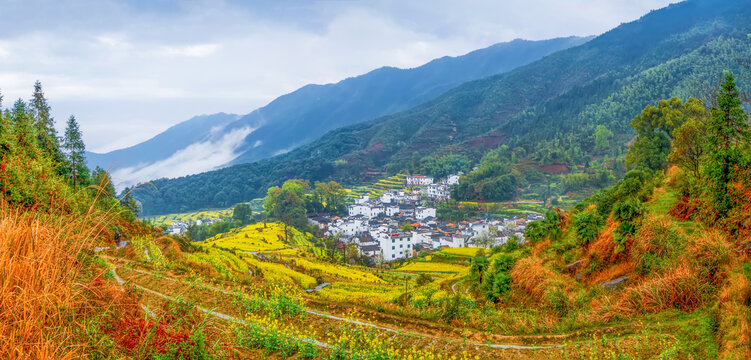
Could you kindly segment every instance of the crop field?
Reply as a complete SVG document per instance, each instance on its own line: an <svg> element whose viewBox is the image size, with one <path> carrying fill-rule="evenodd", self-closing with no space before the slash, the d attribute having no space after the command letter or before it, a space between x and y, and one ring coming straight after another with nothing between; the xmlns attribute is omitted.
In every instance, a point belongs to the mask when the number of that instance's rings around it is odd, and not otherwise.
<svg viewBox="0 0 751 360"><path fill-rule="evenodd" d="M396 270L403 271L426 273L448 274L452 274L459 273L467 269L467 266L449 263L425 261L414 261L400 267Z"/></svg>
<svg viewBox="0 0 751 360"><path fill-rule="evenodd" d="M303 268L308 271L315 272L320 272L324 277L330 276L367 283L384 284L385 282L366 269L356 268L358 267L340 265L328 263L311 261L303 258L296 258L291 260L291 262L298 266Z"/></svg>
<svg viewBox="0 0 751 360"><path fill-rule="evenodd" d="M401 190L405 188L406 174L399 174L378 181L370 185L364 186L356 186L347 190L349 198L352 199L357 198L364 194L368 194L372 198L378 197L386 191L395 190Z"/></svg>
<svg viewBox="0 0 751 360"><path fill-rule="evenodd" d="M289 227L287 231L289 234L289 241L287 241L284 226L278 223L268 222L249 225L226 233L222 233L198 243L200 246L209 246L232 250L259 252L279 251L286 250L309 249L313 247L310 241L311 235L302 233L293 228Z"/></svg>
<svg viewBox="0 0 751 360"><path fill-rule="evenodd" d="M351 282L344 283L335 283L327 287L316 293L316 295L322 298L334 301L341 302L364 301L376 299L386 302L391 301L403 293L405 286L393 285L379 285Z"/></svg>
<svg viewBox="0 0 751 360"><path fill-rule="evenodd" d="M440 250L438 254L442 254L454 256L471 257L475 256L480 249L481 248L464 247L459 248L448 248Z"/></svg>
<svg viewBox="0 0 751 360"><path fill-rule="evenodd" d="M161 215L162 216L148 217L144 219L151 221L155 226L167 225L167 226L171 225L173 221L190 221L194 222L200 219L219 219L232 217L233 209L227 209L209 210L184 213Z"/></svg>

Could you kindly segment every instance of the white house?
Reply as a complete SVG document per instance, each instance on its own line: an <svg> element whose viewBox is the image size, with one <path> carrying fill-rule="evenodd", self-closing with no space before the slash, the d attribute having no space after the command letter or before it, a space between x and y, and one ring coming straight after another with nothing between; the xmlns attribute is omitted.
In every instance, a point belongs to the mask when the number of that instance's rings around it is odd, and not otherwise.
<svg viewBox="0 0 751 360"><path fill-rule="evenodd" d="M371 205L369 208L369 214L367 215L369 218L373 218L385 213L385 207L382 205Z"/></svg>
<svg viewBox="0 0 751 360"><path fill-rule="evenodd" d="M395 205L391 205L393 206L387 206L385 209L386 216L393 217L391 216L397 215L400 211L399 207Z"/></svg>
<svg viewBox="0 0 751 360"><path fill-rule="evenodd" d="M413 238L411 232L404 232L402 233L393 233L386 237L379 237L380 245L385 261L390 261L406 257L411 255L414 248Z"/></svg>
<svg viewBox="0 0 751 360"><path fill-rule="evenodd" d="M417 176L407 176L406 179L406 185L409 186L422 186L429 185L433 183L433 178L419 175L415 175Z"/></svg>
<svg viewBox="0 0 751 360"><path fill-rule="evenodd" d="M419 220L421 220L430 217L435 217L436 215L436 209L434 208L422 207L417 207L415 210L415 218Z"/></svg>
<svg viewBox="0 0 751 360"><path fill-rule="evenodd" d="M396 202L396 194L392 192L388 191L390 192L384 192L380 197L380 201L383 203L389 203Z"/></svg>
<svg viewBox="0 0 751 360"><path fill-rule="evenodd" d="M449 186L454 185L459 183L460 175L454 174L450 174L452 175L448 175L448 176L445 183Z"/></svg>
<svg viewBox="0 0 751 360"><path fill-rule="evenodd" d="M355 203L357 204L348 205L348 212L349 216L356 216L358 215L369 216L370 212L370 207L364 204Z"/></svg>
<svg viewBox="0 0 751 360"><path fill-rule="evenodd" d="M369 200L369 196L368 194L364 194L362 195L356 199L355 200L355 204L364 204L368 202Z"/></svg>
<svg viewBox="0 0 751 360"><path fill-rule="evenodd" d="M431 184L426 187L424 192L429 198L441 200L448 198L450 194L449 189L447 185L439 184Z"/></svg>

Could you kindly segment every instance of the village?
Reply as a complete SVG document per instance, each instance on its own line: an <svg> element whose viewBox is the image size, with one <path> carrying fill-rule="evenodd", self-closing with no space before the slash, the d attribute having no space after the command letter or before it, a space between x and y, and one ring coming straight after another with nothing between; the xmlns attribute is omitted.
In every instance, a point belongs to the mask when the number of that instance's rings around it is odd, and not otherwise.
<svg viewBox="0 0 751 360"><path fill-rule="evenodd" d="M348 206L348 215L340 217L323 214L308 214L309 223L318 226L326 236L335 237L342 243L356 245L361 255L367 256L376 261L392 261L416 256L421 249L431 249L466 247L490 247L504 244L511 239L518 242L524 242L524 230L528 221L539 220L541 216L534 214L523 218L514 216L503 218L479 218L453 223L440 220L433 204L450 199L450 187L458 182L460 175L450 175L435 184L433 178L424 176L408 176L405 181L405 189L384 192L376 200L365 194L356 199L354 203Z"/></svg>

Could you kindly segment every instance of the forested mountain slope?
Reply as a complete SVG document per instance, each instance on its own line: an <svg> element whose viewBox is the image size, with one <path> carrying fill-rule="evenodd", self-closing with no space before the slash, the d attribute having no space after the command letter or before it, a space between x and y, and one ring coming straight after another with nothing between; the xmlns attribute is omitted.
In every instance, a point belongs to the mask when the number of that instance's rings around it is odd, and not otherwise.
<svg viewBox="0 0 751 360"><path fill-rule="evenodd" d="M716 84L723 70L740 70L739 62L751 58L751 0L723 1L691 0L649 13L640 19L620 26L582 45L559 52L507 73L464 84L427 103L394 115L334 130L314 142L283 155L267 160L177 179L153 181L159 191L142 191L136 196L142 201L145 213L173 212L212 206L222 206L262 195L269 186L276 185L288 178L303 178L311 180L334 179L345 182L357 182L378 171L415 170L425 155L462 154L476 161L489 150L505 144L528 161L552 163L584 164L593 158L595 127L604 125L616 134L612 142L615 155L621 151L634 132L627 127L632 118L646 105L671 96L688 97L701 84Z"/></svg>
<svg viewBox="0 0 751 360"><path fill-rule="evenodd" d="M246 115L215 114L199 116L177 125L149 140L131 147L103 154L89 153L89 166L110 169L115 182L129 186L138 181L144 181L159 177L175 177L210 170L232 163L236 164L259 160L283 153L318 138L329 130L401 111L432 99L461 83L505 72L537 60L551 53L584 43L591 38L568 37L539 41L516 40L498 44L457 57L442 57L416 68L406 69L383 67L362 75L346 79L334 84L308 85L274 100L269 104Z"/></svg>

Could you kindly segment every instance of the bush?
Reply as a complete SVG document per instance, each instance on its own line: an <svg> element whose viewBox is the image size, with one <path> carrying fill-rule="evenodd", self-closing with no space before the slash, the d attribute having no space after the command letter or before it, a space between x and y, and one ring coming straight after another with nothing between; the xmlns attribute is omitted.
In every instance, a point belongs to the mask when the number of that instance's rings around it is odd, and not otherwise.
<svg viewBox="0 0 751 360"><path fill-rule="evenodd" d="M589 211L578 214L573 217L573 226L576 232L578 243L580 245L586 244L596 238L600 231L602 224L602 218L595 212Z"/></svg>

